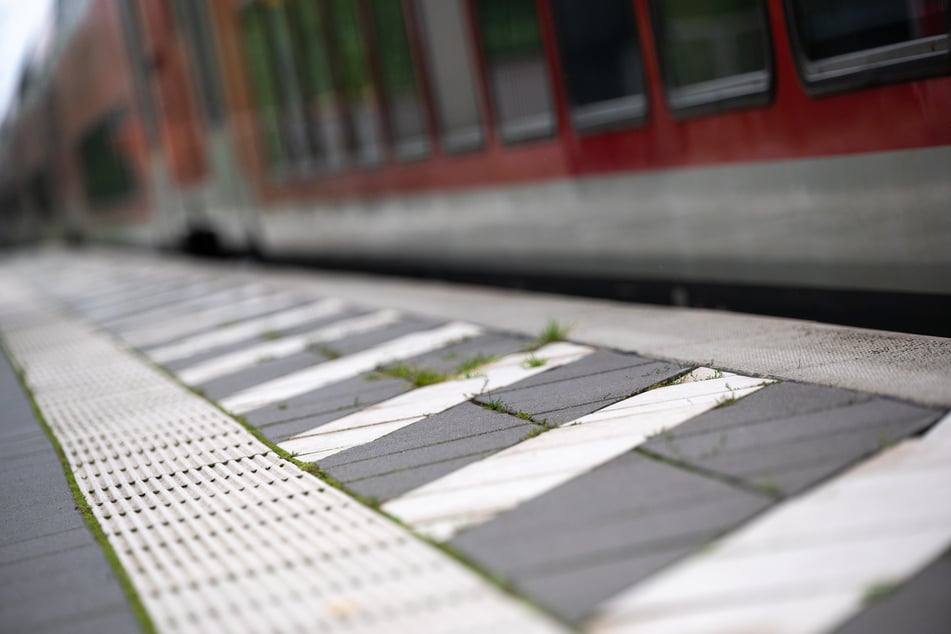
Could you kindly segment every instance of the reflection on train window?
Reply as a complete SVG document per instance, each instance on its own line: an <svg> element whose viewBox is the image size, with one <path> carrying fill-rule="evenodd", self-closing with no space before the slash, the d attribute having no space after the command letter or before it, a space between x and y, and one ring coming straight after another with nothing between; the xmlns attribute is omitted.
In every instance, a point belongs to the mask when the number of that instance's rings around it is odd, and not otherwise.
<svg viewBox="0 0 951 634"><path fill-rule="evenodd" d="M371 78L367 56L356 7L353 0L331 0L329 4L331 9L330 19L333 36L334 51L331 60L336 62L341 91L347 102L356 143L357 159L364 165L379 164L382 159L382 150L380 122L375 90Z"/></svg>
<svg viewBox="0 0 951 634"><path fill-rule="evenodd" d="M287 157L281 130L281 97L274 70L276 66L268 40L264 8L256 4L245 6L240 15L241 31L248 73L257 116L257 124L263 145L263 155L267 165L274 169L278 169L285 164Z"/></svg>
<svg viewBox="0 0 951 634"><path fill-rule="evenodd" d="M893 68L903 63L924 64L936 60L947 68L949 45L949 13L947 0L794 0L793 5L800 50L805 58L807 79L817 81L829 79L855 72Z"/></svg>
<svg viewBox="0 0 951 634"><path fill-rule="evenodd" d="M334 90L333 79L326 49L322 17L317 4L311 0L292 0L286 3L287 17L294 49L294 57L298 70L301 94L304 100L303 106L307 121L307 131L311 144L315 148L318 164L322 169L339 170L346 162L346 143L344 135L345 123L341 113L341 107Z"/></svg>
<svg viewBox="0 0 951 634"><path fill-rule="evenodd" d="M555 122L547 64L535 8L535 0L477 0L477 6L480 31L488 68L490 83L502 141L513 142L550 136L555 132Z"/></svg>
<svg viewBox="0 0 951 634"><path fill-rule="evenodd" d="M316 152L313 138L308 132L308 126L304 112L300 78L298 74L298 61L295 55L288 18L283 5L270 3L266 7L270 45L274 55L276 78L282 96L281 127L285 147L293 164L298 170L307 171Z"/></svg>
<svg viewBox="0 0 951 634"><path fill-rule="evenodd" d="M736 103L767 94L770 79L767 26L764 4L761 0L655 0L652 6L669 102L673 110L688 110L722 102Z"/></svg>
<svg viewBox="0 0 951 634"><path fill-rule="evenodd" d="M115 203L133 194L136 188L135 180L127 161L117 144L116 132L121 122L121 114L113 113L91 126L79 140L78 147L82 178L88 202L98 205Z"/></svg>
<svg viewBox="0 0 951 634"><path fill-rule="evenodd" d="M466 28L463 0L416 0L429 71L440 121L443 148L448 152L453 153L477 149L483 146L483 130L475 84L474 68Z"/></svg>
<svg viewBox="0 0 951 634"><path fill-rule="evenodd" d="M553 0L552 7L557 34L563 74L570 103L572 120L577 130L598 130L617 127L639 121L644 117L646 110L643 70L631 0L600 0L596 2L579 2L575 0Z"/></svg>
<svg viewBox="0 0 951 634"><path fill-rule="evenodd" d="M392 0L369 0L380 63L382 87L386 102L387 115L394 142L396 158L409 159L424 157L428 151L422 107L417 86L417 80L400 2Z"/></svg>

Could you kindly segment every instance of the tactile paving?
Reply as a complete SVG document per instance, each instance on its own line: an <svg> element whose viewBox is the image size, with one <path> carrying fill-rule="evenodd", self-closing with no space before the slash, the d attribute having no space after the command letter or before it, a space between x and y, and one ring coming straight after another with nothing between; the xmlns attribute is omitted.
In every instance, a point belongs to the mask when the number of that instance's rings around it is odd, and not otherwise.
<svg viewBox="0 0 951 634"><path fill-rule="evenodd" d="M411 536L405 530L274 454L235 421L114 344L109 337L75 320L63 316L12 280L3 280L10 291L0 318L0 327L18 365L24 369L39 406L61 444L83 492L160 631L482 632L487 631L558 632L560 626L500 591L443 553Z"/></svg>

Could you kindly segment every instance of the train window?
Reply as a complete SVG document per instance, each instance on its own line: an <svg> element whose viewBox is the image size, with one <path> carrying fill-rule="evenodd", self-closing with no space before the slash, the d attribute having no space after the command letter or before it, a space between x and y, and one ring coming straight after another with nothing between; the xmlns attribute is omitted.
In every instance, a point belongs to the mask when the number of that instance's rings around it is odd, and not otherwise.
<svg viewBox="0 0 951 634"><path fill-rule="evenodd" d="M91 126L79 139L78 148L82 178L87 198L93 204L101 205L114 203L133 194L136 188L134 176L126 158L117 145L116 132L122 120L122 113L112 113Z"/></svg>
<svg viewBox="0 0 951 634"><path fill-rule="evenodd" d="M334 89L333 78L326 49L322 15L317 4L311 0L292 0L285 5L295 59L300 78L300 86L307 123L307 132L316 151L319 166L324 169L339 170L346 162L346 141L343 133L344 125L340 104Z"/></svg>
<svg viewBox="0 0 951 634"><path fill-rule="evenodd" d="M574 127L579 130L591 131L628 125L642 120L646 112L643 70L631 0L602 0L584 3L573 0L553 0L552 9L558 40L562 71L571 108L571 116Z"/></svg>
<svg viewBox="0 0 951 634"><path fill-rule="evenodd" d="M369 0L379 57L382 80L382 89L385 96L388 119L394 142L396 157L402 159L421 158L428 153L422 106L401 3L394 0Z"/></svg>
<svg viewBox="0 0 951 634"><path fill-rule="evenodd" d="M481 148L485 140L476 89L474 67L467 35L463 0L417 0L417 6L429 73L440 122L443 149L450 153L469 151Z"/></svg>
<svg viewBox="0 0 951 634"><path fill-rule="evenodd" d="M547 64L535 8L535 0L477 0L477 10L480 30L501 138L506 142L514 142L550 136L556 129Z"/></svg>
<svg viewBox="0 0 951 634"><path fill-rule="evenodd" d="M256 4L249 4L241 11L240 18L245 57L257 114L257 121L263 144L263 153L266 163L273 168L280 168L286 161L287 156L282 135L280 90L275 80L275 74L272 69L276 66L268 40L266 18L264 8Z"/></svg>
<svg viewBox="0 0 951 634"><path fill-rule="evenodd" d="M381 129L375 89L372 81L359 17L353 0L330 0L330 25L333 32L333 59L337 64L339 86L349 108L349 114L356 143L357 158L363 165L373 165L382 162Z"/></svg>
<svg viewBox="0 0 951 634"><path fill-rule="evenodd" d="M300 170L306 172L316 154L315 140L309 131L304 111L298 62L296 58L287 14L282 4L267 4L266 7L271 47L274 55L276 78L283 97L283 105L281 121L285 145L296 167Z"/></svg>
<svg viewBox="0 0 951 634"><path fill-rule="evenodd" d="M827 86L833 89L854 85L884 82L951 71L951 57L949 53L949 3L944 0L790 0L791 28L800 53L800 67L806 82L814 86Z"/></svg>
<svg viewBox="0 0 951 634"><path fill-rule="evenodd" d="M655 0L651 6L667 91L667 98L672 110L681 115L697 114L711 110L763 103L768 97L771 79L768 28L764 3L760 0Z"/></svg>

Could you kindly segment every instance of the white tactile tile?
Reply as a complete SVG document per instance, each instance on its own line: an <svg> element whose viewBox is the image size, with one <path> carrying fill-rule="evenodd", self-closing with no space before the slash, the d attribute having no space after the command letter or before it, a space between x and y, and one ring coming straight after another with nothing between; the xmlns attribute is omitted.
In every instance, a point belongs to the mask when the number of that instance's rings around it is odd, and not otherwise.
<svg viewBox="0 0 951 634"><path fill-rule="evenodd" d="M927 565L951 544L951 444L942 441L951 420L947 417L933 432L921 438L909 439L807 493L778 506L740 530L713 544L708 551L689 559L603 604L589 626L594 633L653 632L771 632L808 634L828 631L862 608L864 594L881 583L899 583Z"/></svg>
<svg viewBox="0 0 951 634"><path fill-rule="evenodd" d="M270 315L248 320L210 332L197 334L175 343L150 350L148 355L155 362L164 363L206 352L220 346L236 343L270 331L278 331L295 327L310 321L334 316L344 309L344 303L334 299L328 299L289 309Z"/></svg>
<svg viewBox="0 0 951 634"><path fill-rule="evenodd" d="M291 355L302 351L312 344L328 343L338 339L379 329L395 323L400 319L400 313L390 310L383 310L365 315L341 320L302 335L291 336L263 343L251 344L246 348L211 359L182 370L178 375L183 382L193 385L198 384L251 367L263 359L273 359Z"/></svg>
<svg viewBox="0 0 951 634"><path fill-rule="evenodd" d="M220 403L225 409L240 414L267 405L288 399L358 375L380 366L442 348L453 341L476 336L482 332L477 326L460 322L454 322L431 330L409 334L360 352L331 360L253 387L224 399Z"/></svg>
<svg viewBox="0 0 951 634"><path fill-rule="evenodd" d="M17 365L25 368L27 380L105 534L160 632L209 632L314 631L368 633L383 632L561 632L560 626L500 591L446 555L420 541L395 524L279 458L235 421L114 344L109 337L72 319L62 317L13 280L0 278L6 292L0 300L0 329Z"/></svg>
<svg viewBox="0 0 951 634"><path fill-rule="evenodd" d="M374 440L433 414L443 411L470 399L479 394L506 386L547 370L579 360L592 352L591 348L568 343L554 343L541 348L534 353L513 354L480 368L473 376L422 387L300 434L281 444L286 451L297 453L302 460L317 461L339 452ZM544 365L534 365L526 363L532 358L545 361Z"/></svg>
<svg viewBox="0 0 951 634"><path fill-rule="evenodd" d="M700 368L677 384L649 391L617 403L478 461L396 498L383 506L384 510L406 522L422 533L439 540L445 540L464 528L482 522L543 493L632 449L653 435L672 428L716 406L724 400L746 396L766 384L763 379L715 373Z"/></svg>

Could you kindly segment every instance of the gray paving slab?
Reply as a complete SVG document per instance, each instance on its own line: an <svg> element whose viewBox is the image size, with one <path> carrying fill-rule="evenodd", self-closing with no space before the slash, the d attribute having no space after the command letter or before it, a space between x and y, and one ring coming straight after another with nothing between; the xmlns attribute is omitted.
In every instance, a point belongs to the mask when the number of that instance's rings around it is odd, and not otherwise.
<svg viewBox="0 0 951 634"><path fill-rule="evenodd" d="M459 534L450 544L509 581L560 616L576 623L600 602L647 577L651 573L696 550L721 533L731 529L769 506L771 500L708 477L629 452L539 497Z"/></svg>
<svg viewBox="0 0 951 634"><path fill-rule="evenodd" d="M463 403L444 412L434 415L374 441L339 453L320 462L322 468L360 494L383 501L413 489L469 463L517 443L536 426L510 415L492 411L470 403Z"/></svg>
<svg viewBox="0 0 951 634"><path fill-rule="evenodd" d="M151 350L176 343L197 335L211 333L226 325L238 324L247 320L255 319L272 315L281 311L299 307L309 302L301 297L289 303L282 303L243 308L237 317L230 319L226 318L219 323L197 330L188 331L184 334L176 335L136 348L147 353Z"/></svg>
<svg viewBox="0 0 951 634"><path fill-rule="evenodd" d="M283 402L274 404L246 413L243 417L251 424L257 426L266 437L274 442L279 442L297 434L317 427L408 391L412 386L402 379L387 378L371 381L359 376Z"/></svg>
<svg viewBox="0 0 951 634"><path fill-rule="evenodd" d="M342 355L353 354L381 344L411 333L434 327L440 322L431 320L408 318L387 327L341 339L327 344L330 350L310 349L289 356L271 360L265 359L251 367L198 385L208 398L219 399L263 383L311 366L326 360L325 353L331 352ZM285 403L274 404L278 407L290 405L289 401Z"/></svg>
<svg viewBox="0 0 951 634"><path fill-rule="evenodd" d="M479 358L497 358L524 350L532 343L528 338L509 335L501 333L487 333L451 344L438 350L414 357L403 362L404 364L429 369L434 371L451 373L457 371L463 363Z"/></svg>
<svg viewBox="0 0 951 634"><path fill-rule="evenodd" d="M217 400L266 382L315 365L325 360L324 356L308 351L298 353L274 359L264 358L254 365L245 369L201 383L195 386L202 391L207 398Z"/></svg>
<svg viewBox="0 0 951 634"><path fill-rule="evenodd" d="M0 415L0 437L4 438L0 463L0 614L0 630L14 632L94 631L123 633L137 631L138 627L110 566L77 510L55 451L40 427L9 363L0 354L0 393L6 406L16 404L18 411L31 413L25 416Z"/></svg>
<svg viewBox="0 0 951 634"><path fill-rule="evenodd" d="M945 634L951 630L951 596L951 549L913 578L888 592L882 592L890 586L889 580L883 580L883 586L869 588L864 610L838 628L835 634L892 634L902 632L918 634Z"/></svg>
<svg viewBox="0 0 951 634"><path fill-rule="evenodd" d="M545 420L551 424L565 423L608 406L687 370L677 365L633 355L600 350L574 363L553 369L507 387L480 395L477 400L485 404L499 399L510 411L525 412L537 420Z"/></svg>
<svg viewBox="0 0 951 634"><path fill-rule="evenodd" d="M413 388L406 381L373 371L325 387L282 402L269 405L245 414L244 418L253 425L259 426L268 438L276 442L332 421L358 410L394 397ZM477 355L502 355L521 349L524 339L499 334L475 337L451 344L438 350L407 359L402 363L440 371L455 370L460 363ZM372 339L362 336L346 342L347 349L360 344L372 346L378 335ZM414 319L411 323L426 323Z"/></svg>
<svg viewBox="0 0 951 634"><path fill-rule="evenodd" d="M943 411L907 404L881 397L852 399L848 391L833 399L830 388L810 388L817 393L817 402L806 399L787 400L781 415L771 418L764 417L764 402L777 402L770 392L790 393L780 385L768 387L731 405L706 413L663 435L649 440L641 448L671 460L682 462L725 477L743 480L751 486L765 487L786 494L798 492L903 438L923 431L939 419ZM809 386L797 386L794 391L800 396L810 392ZM816 410L818 401L830 407ZM807 411L802 414L795 413L796 405Z"/></svg>

